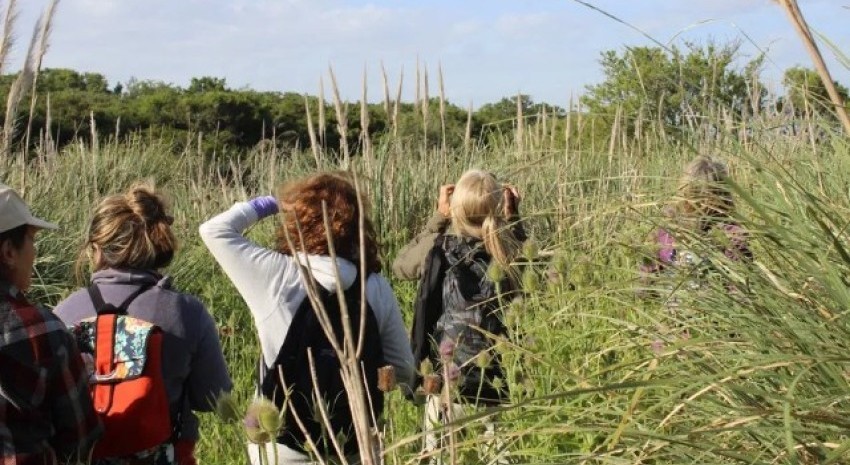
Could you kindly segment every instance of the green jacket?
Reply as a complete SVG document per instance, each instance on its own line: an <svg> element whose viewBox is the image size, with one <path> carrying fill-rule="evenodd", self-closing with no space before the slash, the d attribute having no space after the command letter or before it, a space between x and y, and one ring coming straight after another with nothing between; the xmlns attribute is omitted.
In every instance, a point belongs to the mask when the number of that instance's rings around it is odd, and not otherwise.
<svg viewBox="0 0 850 465"><path fill-rule="evenodd" d="M438 235L446 231L451 221L436 210L432 216L426 224L424 230L421 232L400 250L392 264L392 270L396 277L406 280L415 280L419 279L425 259L428 253L433 246Z"/></svg>

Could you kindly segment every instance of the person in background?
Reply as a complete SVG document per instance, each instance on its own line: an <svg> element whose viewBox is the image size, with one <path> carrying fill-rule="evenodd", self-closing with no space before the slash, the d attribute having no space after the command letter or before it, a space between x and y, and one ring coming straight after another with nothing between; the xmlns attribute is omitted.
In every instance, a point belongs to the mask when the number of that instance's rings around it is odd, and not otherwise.
<svg viewBox="0 0 850 465"><path fill-rule="evenodd" d="M654 253L645 259L640 268L641 274L645 281L687 265L695 265L703 260L687 247L688 242L708 242L719 248L728 259L736 261L750 261L754 258L748 244L746 231L734 219L735 203L727 182L729 175L725 164L706 156L699 156L687 165L680 180L675 201L665 209L665 213L676 227L675 233L669 228L657 228L650 235L648 241L652 246Z"/></svg>
<svg viewBox="0 0 850 465"><path fill-rule="evenodd" d="M348 294L353 290L360 303L360 282L365 281L365 298L377 324L378 334L364 334L365 346L377 342L382 349L383 361L394 367L396 376L402 383L413 377L413 360L409 341L396 297L389 283L381 274L382 267L374 229L367 211L360 211L365 204L348 172L321 172L281 185L277 197L265 196L238 203L201 225L200 234L205 244L242 296L251 312L257 328L262 354L261 387L273 372L278 360L291 333L296 337L309 330L303 327L292 327L293 319L300 318L302 305L308 297L307 280L313 279L321 292L336 294L337 284ZM249 444L249 453L252 464L261 464L261 456L271 456L266 463L292 464L311 463L303 444L291 438L299 434L296 425L287 425L272 446ZM266 248L251 241L243 235L248 228L265 218L274 217L279 211L284 214L277 232L277 248ZM330 231L326 231L324 213L326 212ZM365 268L365 276L361 281L360 268ZM329 364L338 363L327 358Z"/></svg>
<svg viewBox="0 0 850 465"><path fill-rule="evenodd" d="M690 338L690 331L685 321L687 314L682 307L683 298L703 300L699 295L707 290L705 276L715 268L711 255L712 249L722 253L725 258L733 262L752 262L753 254L748 245L748 233L734 218L735 203L728 185L729 173L724 163L706 156L699 156L686 166L680 180L675 201L665 207L665 214L669 219L669 226L657 228L651 232L647 240L650 252L644 256L639 269L640 281L638 295L644 297L663 297L670 324L659 323L658 335L651 344L652 351L661 353L667 339ZM726 290L730 293L738 292L733 284L726 284Z"/></svg>
<svg viewBox="0 0 850 465"><path fill-rule="evenodd" d="M34 217L20 196L9 186L0 183L0 291L4 297L0 301L0 456L4 465L41 465L85 461L91 447L102 431L88 392L88 375L75 342L63 323L51 313L28 301L24 294L30 288L34 263L36 256L35 237L41 229L57 229L56 225Z"/></svg>
<svg viewBox="0 0 850 465"><path fill-rule="evenodd" d="M199 422L193 411L214 411L217 397L232 388L214 320L203 304L195 297L173 289L171 278L162 274L162 270L171 262L177 249L177 240L172 230L173 217L168 214L165 199L149 184L136 184L124 193L105 197L95 209L78 265L78 272L88 264L94 269L90 282L99 290L104 302L117 306L139 291L126 310L128 315L155 324L163 330L162 355L162 371L173 425L179 426L170 442L157 448L156 456L172 457L178 465L195 465L194 451L199 435ZM80 289L58 304L54 312L69 326L96 316L95 305L87 289Z"/></svg>

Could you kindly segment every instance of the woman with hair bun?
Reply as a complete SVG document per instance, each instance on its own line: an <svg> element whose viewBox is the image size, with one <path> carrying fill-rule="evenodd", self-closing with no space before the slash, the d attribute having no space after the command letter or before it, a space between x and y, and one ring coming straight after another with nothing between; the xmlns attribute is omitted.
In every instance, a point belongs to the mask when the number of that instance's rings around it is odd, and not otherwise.
<svg viewBox="0 0 850 465"><path fill-rule="evenodd" d="M162 274L162 269L170 264L177 249L177 240L172 230L173 217L168 214L165 199L149 184L136 184L125 193L106 197L96 207L78 263L78 275L87 263L93 268L91 283L100 293L105 303L117 306L135 295L125 309L128 315L158 326L162 331L162 371L172 424L180 427L168 442L157 448L157 463L195 465L194 446L199 437L198 420L192 411L213 411L217 396L233 388L222 352L215 322L203 304L196 297L173 290L171 278ZM67 325L74 325L98 315L89 289L80 289L56 306L55 312ZM125 463L119 460L106 463Z"/></svg>

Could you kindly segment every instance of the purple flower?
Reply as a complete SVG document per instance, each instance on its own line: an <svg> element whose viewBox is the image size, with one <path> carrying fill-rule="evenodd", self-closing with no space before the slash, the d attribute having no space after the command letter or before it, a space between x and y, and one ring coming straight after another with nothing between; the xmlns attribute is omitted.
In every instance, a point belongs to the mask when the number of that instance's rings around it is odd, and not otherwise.
<svg viewBox="0 0 850 465"><path fill-rule="evenodd" d="M651 347L652 351L656 354L660 354L663 351L664 347L664 343L660 339L656 339L651 343Z"/></svg>
<svg viewBox="0 0 850 465"><path fill-rule="evenodd" d="M455 342L448 338L446 338L441 341L439 348L439 352L442 359L451 359L453 355L455 347Z"/></svg>
<svg viewBox="0 0 850 465"><path fill-rule="evenodd" d="M259 423L259 419L255 412L249 412L245 417L243 421L246 428L259 428L260 424Z"/></svg>

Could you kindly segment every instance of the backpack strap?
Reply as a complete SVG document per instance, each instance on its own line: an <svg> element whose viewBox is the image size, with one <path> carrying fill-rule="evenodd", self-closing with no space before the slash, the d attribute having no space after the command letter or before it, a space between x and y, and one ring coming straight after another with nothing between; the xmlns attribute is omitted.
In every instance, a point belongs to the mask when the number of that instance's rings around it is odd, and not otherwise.
<svg viewBox="0 0 850 465"><path fill-rule="evenodd" d="M93 282L88 288L88 292L93 303L95 310L98 315L111 314L125 315L130 304L133 300L146 291L150 289L151 285L143 285L129 295L120 305L116 306L110 303L105 303L98 286Z"/></svg>
<svg viewBox="0 0 850 465"><path fill-rule="evenodd" d="M448 265L445 250L448 245L448 236L441 234L435 238L433 246L429 251L423 264L417 289L417 293L414 303L414 313L410 336L412 350L417 369L422 361L433 356L432 336L438 320L443 312L442 289L443 282ZM417 373L416 385L420 384L421 378Z"/></svg>

